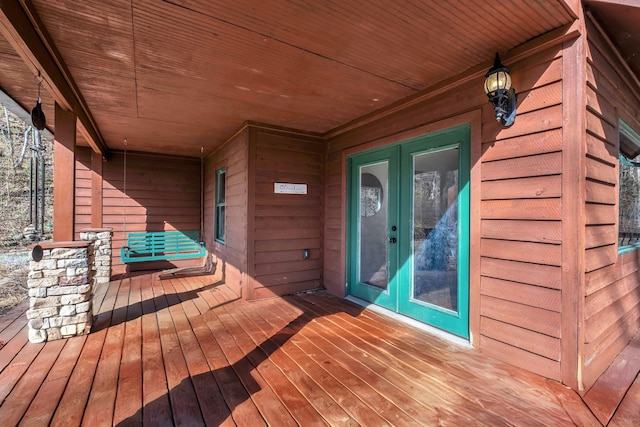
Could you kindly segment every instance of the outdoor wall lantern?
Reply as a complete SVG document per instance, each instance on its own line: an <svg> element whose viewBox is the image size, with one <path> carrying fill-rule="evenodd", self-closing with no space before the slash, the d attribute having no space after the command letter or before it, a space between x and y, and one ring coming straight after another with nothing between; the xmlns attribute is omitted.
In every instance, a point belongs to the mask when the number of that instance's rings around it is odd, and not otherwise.
<svg viewBox="0 0 640 427"><path fill-rule="evenodd" d="M496 53L493 67L489 69L486 75L485 86L485 91L491 104L493 105L496 116L496 120L500 122L503 126L508 127L514 123L516 115L516 109L517 97L515 91L511 85L511 78L509 74L510 70L501 63L498 52Z"/></svg>
<svg viewBox="0 0 640 427"><path fill-rule="evenodd" d="M43 130L46 126L46 120L41 104L40 89L41 91L42 82L39 70L38 75L39 80L38 85L38 96L36 106L32 109L31 114L32 125L38 130Z"/></svg>

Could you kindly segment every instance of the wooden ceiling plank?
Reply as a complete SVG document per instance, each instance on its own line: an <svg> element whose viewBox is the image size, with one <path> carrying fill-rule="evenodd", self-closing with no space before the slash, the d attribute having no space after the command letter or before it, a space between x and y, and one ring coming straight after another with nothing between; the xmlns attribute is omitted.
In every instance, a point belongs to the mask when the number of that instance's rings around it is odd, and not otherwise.
<svg viewBox="0 0 640 427"><path fill-rule="evenodd" d="M359 10L365 10L369 12L368 17L375 29L376 17L385 16L388 29L373 39L371 48L374 52L377 46L385 46L384 40L394 39L395 43L387 50L390 55L398 59L399 68L406 69L406 64L421 62L423 66L420 74L416 74L416 82L413 84L421 89L425 86L424 76L436 73L448 73L452 58L469 57L469 46L464 38L452 35L452 26L459 27L464 27L464 23L460 20L453 22L443 19L433 19L429 21L429 25L424 25L427 19L434 16L434 10L438 3L407 4L402 7L390 8L385 4L363 2L353 6ZM439 49L431 49L434 43L447 48Z"/></svg>
<svg viewBox="0 0 640 427"><path fill-rule="evenodd" d="M420 35L428 31L436 32L429 26L415 26L415 30L405 29L406 25L395 15L399 13L397 8L388 7L386 11L380 10L382 14L375 15L374 4L361 4L354 2L341 3L339 12L333 15L323 10L313 10L313 19L301 13L311 13L305 10L294 16L281 17L277 20L268 4L253 13L257 15L266 14L260 22L263 27L269 28L269 37L275 41L292 45L300 48L360 69L370 69L374 63L378 71L372 71L375 75L403 83L413 88L424 86L425 76L437 73L442 74L444 61L437 61L439 55L450 55L451 51L437 50L426 53L425 49L428 45ZM259 33L258 24L251 25L258 20L250 18L245 22L235 22L231 23ZM391 61L372 62L371 52L376 52L376 56L392 58ZM227 20L239 19L233 15L229 18L223 13L234 8L220 6L219 10ZM201 6L198 12L211 16L213 7ZM463 45L457 58L464 57L469 48ZM412 80L398 80L398 75L413 76ZM447 42L447 46L459 43L456 38ZM434 62L422 61L423 57L434 57ZM433 35L430 39L441 39L441 36ZM380 16L385 16L384 23L380 23ZM189 5L193 6L192 2L183 2ZM351 48L353 43L358 49ZM325 22L332 22L329 27Z"/></svg>
<svg viewBox="0 0 640 427"><path fill-rule="evenodd" d="M39 35L32 21L36 16L34 10L30 10L28 15L17 0L0 0L0 31L36 76L39 71L43 75L47 89L58 103L66 109L74 111L86 132L87 140L94 150L100 153L104 158L108 157L109 151L91 117L88 109L74 85L69 74L60 69L61 60L54 57ZM23 0L28 9L29 7L28 0ZM49 39L48 44L53 46ZM44 31L43 26L39 30Z"/></svg>
<svg viewBox="0 0 640 427"><path fill-rule="evenodd" d="M272 35L263 35L259 32L245 27L242 23L232 23L219 19L215 17L186 9L178 9L180 12L170 14L181 16L186 22L207 27L211 27L220 34L217 35L224 41L226 34L233 34L233 37L228 39L234 42L244 42L248 44L254 43L258 40L263 41L265 46L269 46L275 43L287 45L293 49L295 47L294 55L298 54L305 56L315 55L329 61L340 62L345 66L355 68L362 72L369 72L379 78L386 78L398 84L405 84L405 82L394 81L385 76L379 75L363 69L330 56L319 53L312 49L305 48L296 43L289 40L286 41ZM155 20L158 13L150 9L144 11L148 18L151 28L154 28ZM300 21L300 28L305 28L305 21Z"/></svg>
<svg viewBox="0 0 640 427"><path fill-rule="evenodd" d="M136 84L134 78L126 78L117 75L100 73L93 70L69 66L69 69L72 73L76 81L83 82L83 89L84 97L88 104L94 106L94 115L101 129L103 128L100 124L98 119L106 110L110 114L114 114L133 117L137 117L136 98Z"/></svg>
<svg viewBox="0 0 640 427"><path fill-rule="evenodd" d="M468 2L462 2L459 8L468 10L468 16L474 16L476 25L481 26L485 26L490 29L495 33L500 33L504 34L504 39L508 38L507 34L523 34L526 40L532 36L529 29L530 25L521 25L528 20L523 20L518 15L517 2L509 2L501 4L495 3L490 5L485 2L476 2L470 5ZM504 40L504 43L510 43L512 40ZM494 4L499 6L499 9L493 8ZM478 21L486 25L477 25ZM530 17L528 22L532 21Z"/></svg>
<svg viewBox="0 0 640 427"><path fill-rule="evenodd" d="M73 2L67 9L65 2L56 2L36 0L32 0L44 22L49 34L55 35L55 45L65 59L68 67L82 68L89 69L96 73L134 79L133 36L131 13L122 13L128 10L122 6L129 6L129 1L118 0ZM87 25L91 26L91 31L86 31Z"/></svg>
<svg viewBox="0 0 640 427"><path fill-rule="evenodd" d="M259 36L255 34L250 34L237 28L233 29L225 28L222 25L211 20L203 21L198 20L197 14L188 14L180 19L189 20L192 26L193 31L198 31L194 28L200 25L207 26L218 33L220 39L215 42L222 43L227 40L231 40L235 43L247 43L242 48L232 47L228 51L220 52L220 46L216 47L215 52L223 56L232 55L237 52L245 52L250 46ZM409 69L419 70L421 74L416 74L414 81L420 82L420 86L424 85L425 75L433 74L435 72L442 74L447 64L442 61L440 62L433 61L425 62L418 60L419 56L413 55L402 62L400 68L407 74ZM144 37L147 40L158 39L157 28L166 28L165 25L176 27L176 32L182 26L178 23L157 23L157 17L163 15L154 11L145 11L142 12L146 17L145 29L149 31ZM411 50L412 46L422 46L424 43L417 42L415 41L404 49L398 47L395 51ZM183 36L182 38L171 38L176 42L183 39L188 43L192 43L192 38ZM254 55L246 55L248 60L259 62ZM229 32L234 32L233 36L228 38L223 37ZM200 46L208 46L207 40L203 40ZM203 65L207 60L206 55L202 55ZM291 57L298 55L298 51L293 51ZM402 66L404 64L411 64L411 68ZM175 35L175 31L170 31L173 37ZM138 21L136 17L136 27L138 27ZM408 86L414 86L412 81ZM442 52L443 56L448 52ZM378 46L383 46L382 42ZM385 55L381 51L380 55ZM242 57L237 59L242 61ZM273 41L268 43L272 45ZM371 49L375 50L373 45ZM366 59L370 61L371 57ZM301 27L305 26L301 23Z"/></svg>
<svg viewBox="0 0 640 427"><path fill-rule="evenodd" d="M247 119L325 133L424 89L437 87L455 75L462 75L476 64L487 64L497 50L504 53L551 28L557 20L567 24L569 12L562 0L540 0L529 6L527 0L510 0L505 13L520 24L492 25L499 17L486 0L464 0L456 2L401 0L392 3L382 0L345 0L338 2L318 2L311 0L113 0L106 2L100 0L24 0L33 2L46 28L110 146L120 148L124 137L138 150L199 155L201 145L210 150ZM559 16L546 16L551 10Z"/></svg>
<svg viewBox="0 0 640 427"><path fill-rule="evenodd" d="M214 93L219 90L228 93L231 99L236 92L239 96L248 95L237 91L240 87L256 96L272 94L286 97L303 81L302 91L297 89L298 104L293 111L302 111L305 105L324 105L330 110L329 102L333 92L337 96L343 96L343 91L330 90L339 86L348 92L353 90L353 81L368 81L367 89L360 98L367 97L366 92L375 91L367 101L373 98L381 98L391 87L388 82L378 81L353 69L340 69L341 65L334 63L326 64L324 59L308 54L301 61L299 51L288 45L271 41L266 49L262 45L263 39L255 34L224 26L214 26L211 21L201 21L188 15L179 17L174 14L171 20L155 18L159 14L135 9L135 15L138 52L139 82L141 87L148 84L146 76L149 72L165 73L168 77L166 84L170 91L188 91L181 81L188 77L197 85L202 86L196 90L204 92L211 91L212 99L217 99ZM176 32L183 28L188 19L190 28L197 32L199 26L205 26L218 34L218 38L213 38L191 47L193 41L189 36L176 38ZM146 18L144 25L139 25L139 13ZM411 93L399 87L393 92ZM265 103L262 109L274 108L269 103ZM311 94L318 92L305 100L305 92ZM283 70L282 64L289 64L290 68ZM162 64L162 68L153 68L156 64ZM384 92L377 90L382 84ZM215 54L207 54L210 49ZM163 30L162 34L158 33L159 28ZM262 68L257 70L251 67Z"/></svg>
<svg viewBox="0 0 640 427"><path fill-rule="evenodd" d="M558 2L545 2L537 3L528 1L523 3L523 9L530 11L527 13L535 13L539 16L540 22L545 22L553 28L560 26L567 22L567 19L577 19L577 16L569 9L564 1Z"/></svg>

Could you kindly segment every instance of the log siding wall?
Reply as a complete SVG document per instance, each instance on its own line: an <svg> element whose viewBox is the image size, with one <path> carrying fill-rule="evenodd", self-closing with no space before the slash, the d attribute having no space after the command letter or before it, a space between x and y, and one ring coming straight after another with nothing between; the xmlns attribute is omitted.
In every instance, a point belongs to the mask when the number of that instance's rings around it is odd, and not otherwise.
<svg viewBox="0 0 640 427"><path fill-rule="evenodd" d="M204 213L204 232L206 245L216 262L216 271L238 295L242 295L247 282L247 256L248 248L247 244L248 214L247 210L249 189L248 172L248 161L249 133L246 128L234 136L218 150L208 157L205 164ZM215 215L215 187L216 171L222 167L226 168L225 172L226 186L226 221L225 240L224 245L214 240Z"/></svg>
<svg viewBox="0 0 640 427"><path fill-rule="evenodd" d="M480 139L471 142L482 146L472 162L472 184L478 194L472 194L472 210L476 204L479 221L472 220L471 239L471 324L472 342L482 351L503 360L554 379L560 379L562 270L561 244L562 240L562 135L563 115L562 46L558 46L533 54L511 65L513 84L519 95L518 118L511 128L506 129L496 124L493 111L482 91L483 76L455 87L451 91L410 106L387 116L336 135L329 140L326 168L324 285L331 291L342 296L345 292L345 251L346 155L370 148L401 133L472 111L482 110Z"/></svg>
<svg viewBox="0 0 640 427"><path fill-rule="evenodd" d="M480 312L479 339L477 345L481 351L551 378L559 379L560 373L561 348L562 202L561 194L562 172L562 58L560 49L556 48L527 58L512 67L513 80L519 96L518 116L514 125L508 129L502 129L496 124L490 107L483 106L483 118L480 196Z"/></svg>
<svg viewBox="0 0 640 427"><path fill-rule="evenodd" d="M90 148L86 147L76 147L75 154L75 206L74 233L75 239L79 239L79 230L86 228L91 227L92 221L92 152Z"/></svg>
<svg viewBox="0 0 640 427"><path fill-rule="evenodd" d="M618 119L622 118L636 128L640 130L640 107L639 88L630 80L595 21L591 18L587 23L588 45L586 71L587 87L586 126L586 231L585 265L583 385L587 391L640 328L640 256L634 251L619 255L617 242L618 204Z"/></svg>
<svg viewBox="0 0 640 427"><path fill-rule="evenodd" d="M113 275L121 274L128 270L153 269L199 264L198 260L176 260L169 262L147 262L124 265L120 258L120 248L126 241L126 235L131 232L184 230L200 230L200 161L196 159L181 158L135 153L127 153L126 196L124 192L124 154L115 152L111 159L103 164L103 226L113 228Z"/></svg>
<svg viewBox="0 0 640 427"><path fill-rule="evenodd" d="M251 279L248 291L248 298L255 299L287 294L322 287L322 258L323 142L320 137L261 127L250 127L250 182L255 186L249 197L249 271ZM274 194L274 182L307 184L307 194ZM303 259L303 249L310 249L310 259Z"/></svg>

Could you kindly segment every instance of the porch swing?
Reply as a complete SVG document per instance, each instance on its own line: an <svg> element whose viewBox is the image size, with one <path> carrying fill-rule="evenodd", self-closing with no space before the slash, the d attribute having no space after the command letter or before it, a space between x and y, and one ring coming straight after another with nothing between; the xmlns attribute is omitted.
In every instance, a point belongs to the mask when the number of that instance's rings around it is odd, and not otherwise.
<svg viewBox="0 0 640 427"><path fill-rule="evenodd" d="M127 243L121 247L121 261L126 264L140 262L200 258L206 255L206 248L200 237L203 226L202 212L201 211L200 231L170 231L148 232L134 232L127 234L126 229L126 202L127 194L126 189L127 179L127 142L125 138L124 143L123 178L123 232L127 237ZM203 177L203 160L201 154L201 181Z"/></svg>

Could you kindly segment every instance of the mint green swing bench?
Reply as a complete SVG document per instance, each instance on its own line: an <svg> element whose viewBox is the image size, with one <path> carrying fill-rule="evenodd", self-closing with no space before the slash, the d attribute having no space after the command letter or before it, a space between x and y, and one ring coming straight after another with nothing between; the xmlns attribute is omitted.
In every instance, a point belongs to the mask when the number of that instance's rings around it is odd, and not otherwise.
<svg viewBox="0 0 640 427"><path fill-rule="evenodd" d="M156 232L135 232L127 234L127 243L121 247L120 255L122 262L126 264L139 262L197 258L205 256L207 252L204 243L200 240L200 231L158 231ZM126 205L127 189L127 141L125 138L124 143L123 174L123 210ZM123 229L126 235L126 209L123 224ZM201 158L201 176L203 176L203 162Z"/></svg>
<svg viewBox="0 0 640 427"><path fill-rule="evenodd" d="M204 243L200 241L200 235L198 231L165 231L163 232L140 232L128 234L126 246L121 246L121 258L124 263L131 263L149 261L159 261L177 259L185 259L202 257L206 255L206 249Z"/></svg>

